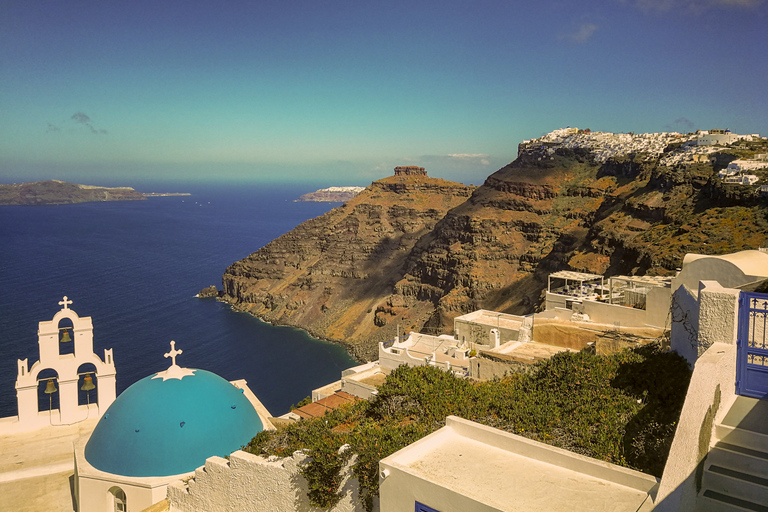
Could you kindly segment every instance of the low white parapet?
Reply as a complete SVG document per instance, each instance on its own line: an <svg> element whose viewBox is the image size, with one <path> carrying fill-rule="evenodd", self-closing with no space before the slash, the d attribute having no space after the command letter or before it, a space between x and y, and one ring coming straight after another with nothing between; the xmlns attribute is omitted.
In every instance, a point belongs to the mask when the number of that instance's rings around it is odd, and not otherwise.
<svg viewBox="0 0 768 512"><path fill-rule="evenodd" d="M168 499L170 503L170 512L227 512L231 511L246 512L323 512L319 509L310 505L307 495L308 488L306 479L300 474L300 466L308 457L299 450L290 457L281 458L273 457L266 458L239 451L231 453L229 460L218 457L209 457L203 467L197 469L193 478L168 485ZM351 477L351 466L347 465L340 489L344 495L340 502L325 512L363 512L364 508L360 502L357 479Z"/></svg>

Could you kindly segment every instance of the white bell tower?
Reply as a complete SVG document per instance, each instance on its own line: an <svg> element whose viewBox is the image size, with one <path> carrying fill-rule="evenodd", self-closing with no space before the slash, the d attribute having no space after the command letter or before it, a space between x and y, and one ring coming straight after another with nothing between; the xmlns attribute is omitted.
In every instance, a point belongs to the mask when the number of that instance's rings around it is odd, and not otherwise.
<svg viewBox="0 0 768 512"><path fill-rule="evenodd" d="M66 425L101 416L116 398L116 371L111 349L105 349L103 360L93 352L93 329L91 317L80 317L68 306L73 302L65 296L59 303L62 307L50 321L39 322L38 341L40 358L30 367L27 359L19 360L16 384L18 407L18 423L13 430L20 431L32 430L52 425ZM58 393L59 409L38 410L40 382L47 382L46 394ZM78 404L78 389L88 392L96 388L96 403L90 403L90 394L86 404ZM74 348L67 354L61 347L70 342Z"/></svg>

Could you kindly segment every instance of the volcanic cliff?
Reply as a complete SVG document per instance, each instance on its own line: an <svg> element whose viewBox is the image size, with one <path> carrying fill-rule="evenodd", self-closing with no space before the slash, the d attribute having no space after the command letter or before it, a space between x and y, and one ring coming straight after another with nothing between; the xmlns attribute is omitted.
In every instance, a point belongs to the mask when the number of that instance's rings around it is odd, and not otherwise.
<svg viewBox="0 0 768 512"><path fill-rule="evenodd" d="M372 356L377 341L386 339L397 327L393 324L384 334L376 317L377 309L403 275L403 263L417 241L431 231L450 209L466 201L474 188L416 173L403 172L373 183L353 199L320 217L308 220L227 269L223 279L223 296L238 308L271 322L300 327L319 337L344 342L360 359ZM420 319L428 318L433 308L428 302L411 300L406 302L411 309L409 327L417 325ZM358 340L366 340L362 348Z"/></svg>
<svg viewBox="0 0 768 512"><path fill-rule="evenodd" d="M395 335L397 329L450 333L453 317L480 308L524 314L536 309L549 272L566 269L604 274L670 274L680 265L685 252L717 254L765 246L768 233L768 200L755 194L754 187L723 184L715 173L737 158L749 158L768 149L765 139L730 147L697 147L694 134L610 134L558 131L520 145L516 160L493 174L473 192L467 186L418 175L400 175L377 181L350 202L302 225L227 269L223 279L225 300L268 321L305 328L318 337L344 342L359 359L375 359L377 343Z"/></svg>

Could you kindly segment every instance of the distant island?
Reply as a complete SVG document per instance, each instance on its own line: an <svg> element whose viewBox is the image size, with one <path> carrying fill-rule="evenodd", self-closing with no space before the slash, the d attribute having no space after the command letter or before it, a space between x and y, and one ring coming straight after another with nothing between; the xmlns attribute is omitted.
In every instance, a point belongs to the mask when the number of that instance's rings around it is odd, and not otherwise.
<svg viewBox="0 0 768 512"><path fill-rule="evenodd" d="M341 187L331 187L317 190L317 191L305 194L295 201L304 202L345 202L353 198L365 189L365 187L349 186L343 186Z"/></svg>
<svg viewBox="0 0 768 512"><path fill-rule="evenodd" d="M188 193L166 193L150 192L148 193L144 193L142 194L146 197L162 197L183 196L189 196L192 194Z"/></svg>
<svg viewBox="0 0 768 512"><path fill-rule="evenodd" d="M70 204L90 202L146 200L148 197L191 195L187 193L141 193L130 187L104 187L76 184L66 182L58 180L49 180L28 183L0 185L0 205L47 205Z"/></svg>

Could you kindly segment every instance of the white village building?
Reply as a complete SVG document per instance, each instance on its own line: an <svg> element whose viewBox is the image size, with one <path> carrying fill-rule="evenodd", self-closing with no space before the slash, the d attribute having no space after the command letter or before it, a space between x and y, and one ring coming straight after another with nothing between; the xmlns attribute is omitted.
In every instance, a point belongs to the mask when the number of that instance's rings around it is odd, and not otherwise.
<svg viewBox="0 0 768 512"><path fill-rule="evenodd" d="M752 141L760 138L760 134L741 135L734 133L727 129L713 129L706 131L701 131L696 141L698 145L729 145L741 140Z"/></svg>

